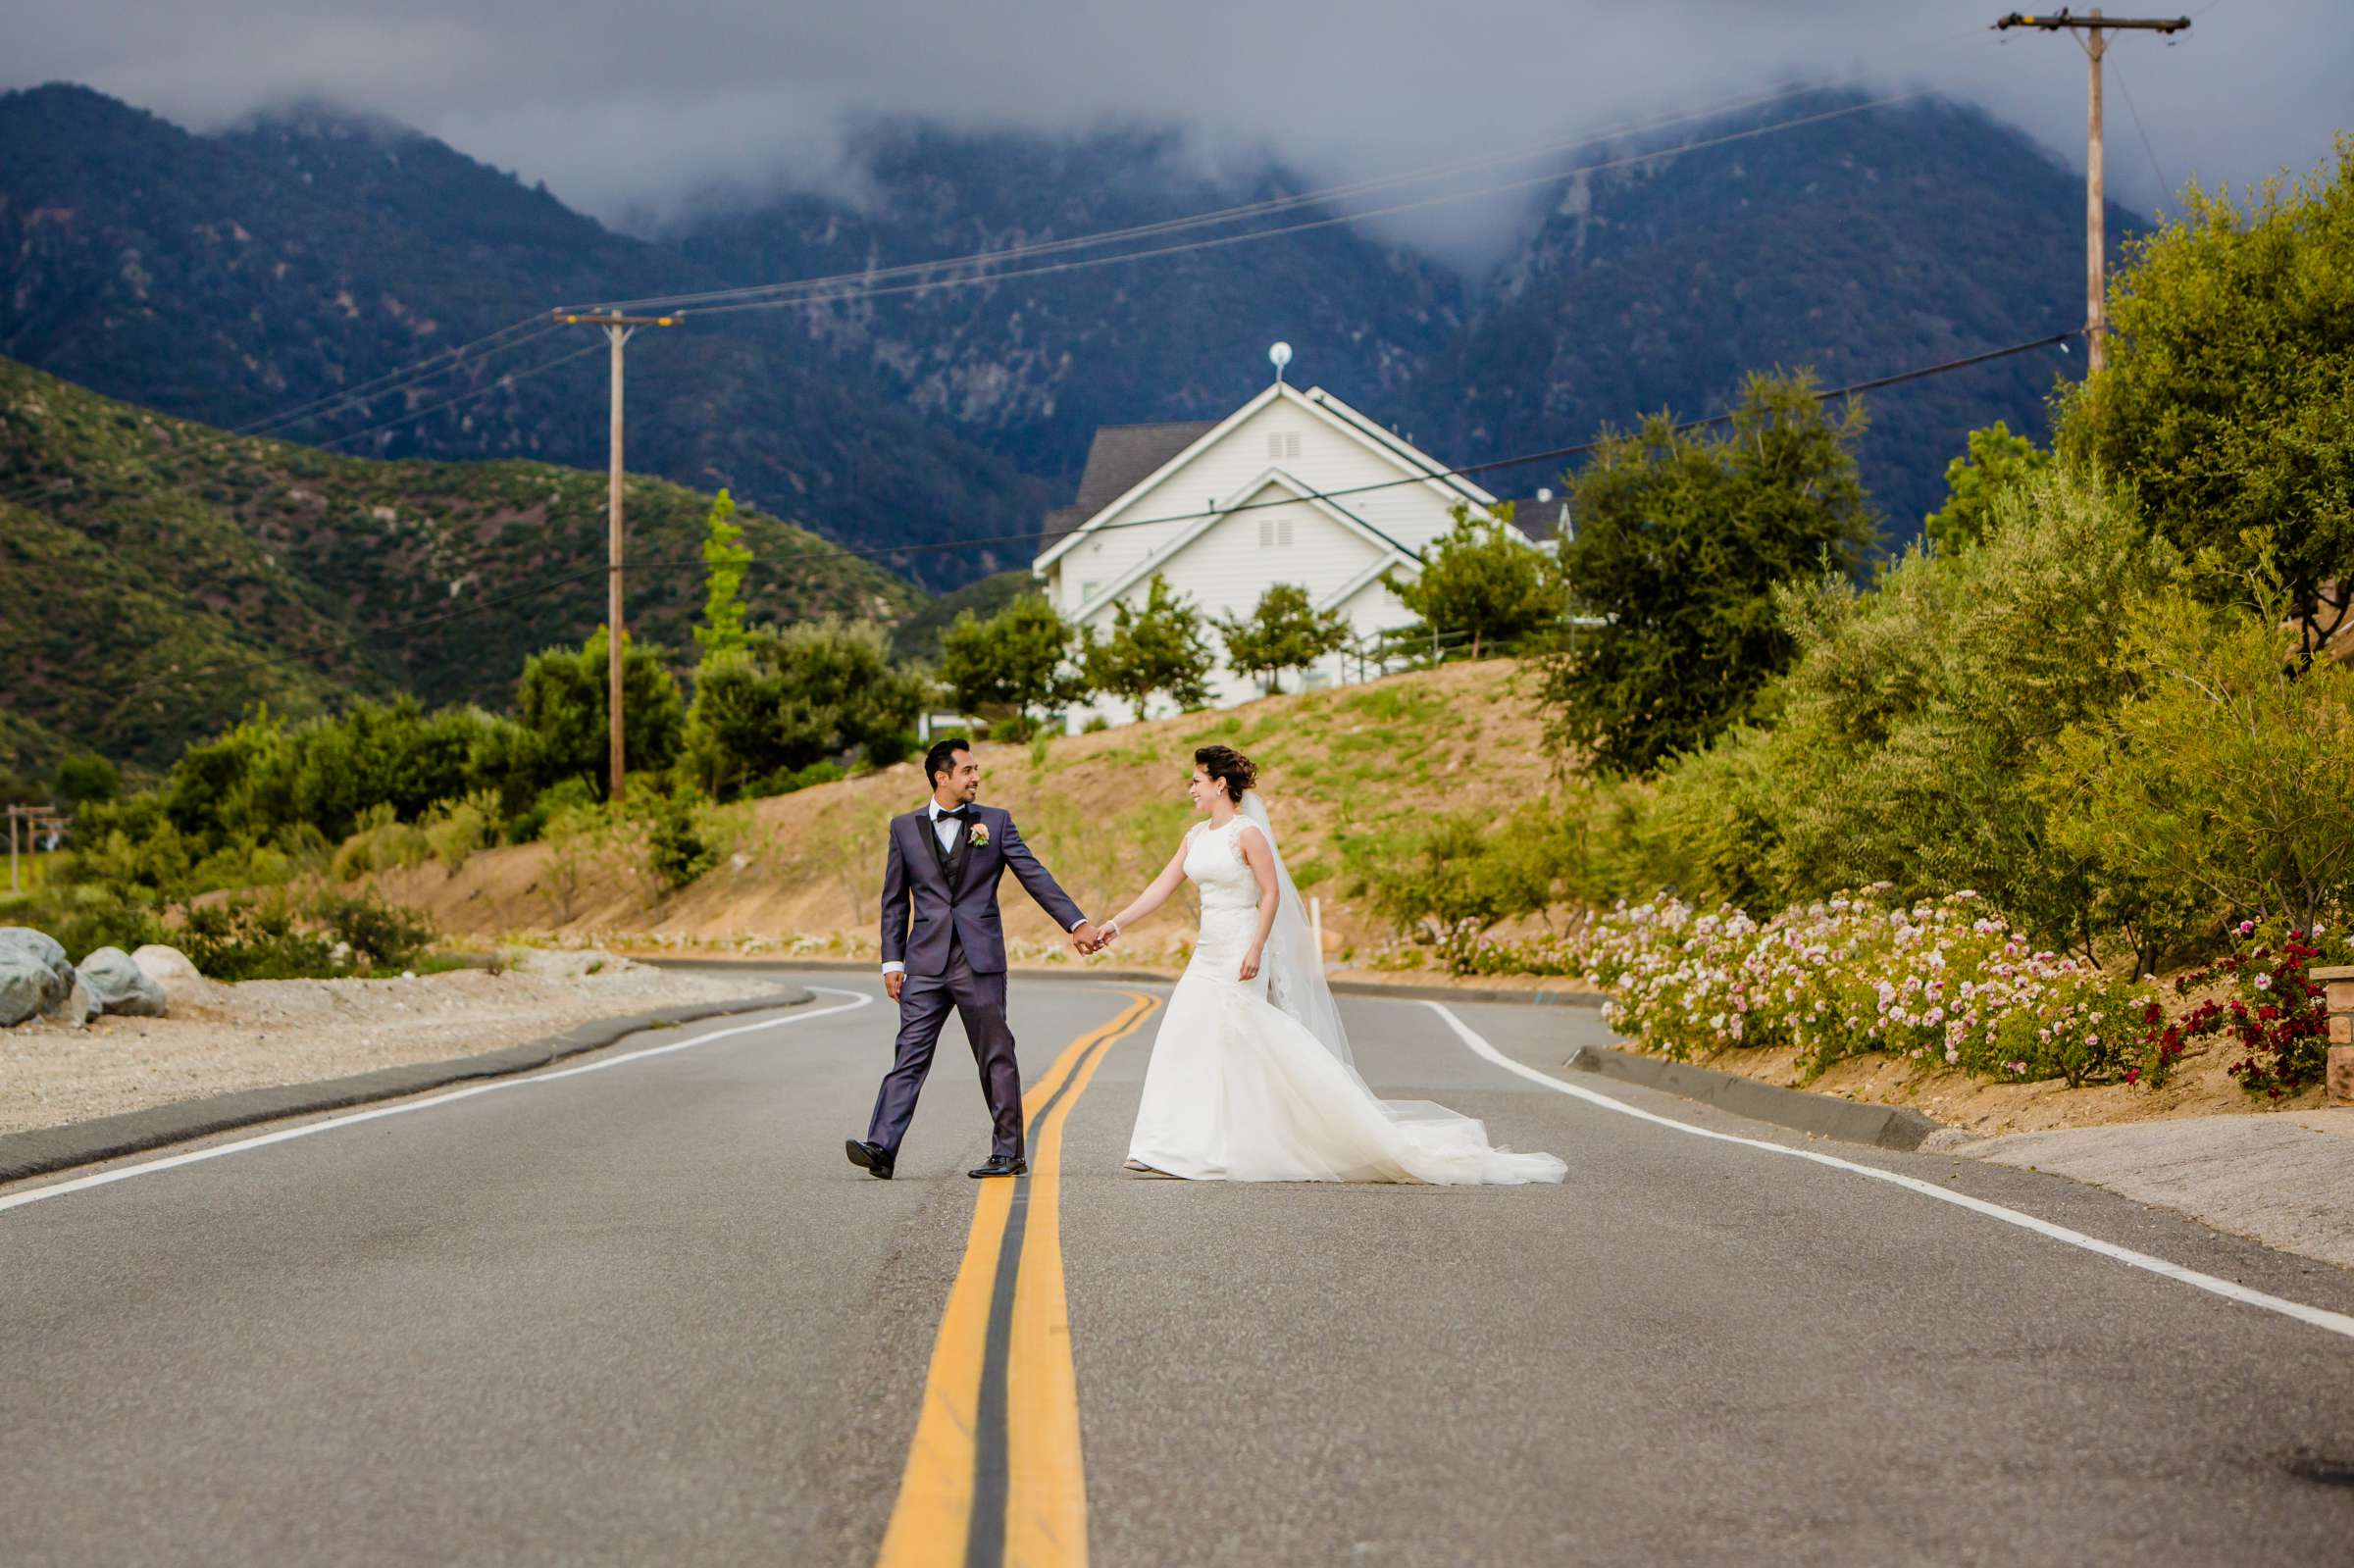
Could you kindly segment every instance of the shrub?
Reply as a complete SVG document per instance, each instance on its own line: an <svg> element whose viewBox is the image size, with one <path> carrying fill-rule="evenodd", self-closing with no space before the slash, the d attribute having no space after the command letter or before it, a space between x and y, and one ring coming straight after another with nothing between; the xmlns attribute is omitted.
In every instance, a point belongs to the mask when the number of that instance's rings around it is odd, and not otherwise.
<svg viewBox="0 0 2354 1568"><path fill-rule="evenodd" d="M510 821L507 830L508 840L519 843L532 841L542 837L550 821L559 813L568 809L594 806L599 798L596 789L585 778L571 777L562 780L540 791L529 807Z"/></svg>
<svg viewBox="0 0 2354 1568"><path fill-rule="evenodd" d="M477 791L459 799L438 801L426 815L419 826L432 854L453 875L476 850L495 846L499 837L500 801L493 791Z"/></svg>
<svg viewBox="0 0 2354 1568"><path fill-rule="evenodd" d="M379 871L415 868L433 855L433 844L420 829L397 821L392 806L381 802L362 811L357 831L335 851L331 868L335 879L351 883Z"/></svg>
<svg viewBox="0 0 2354 1568"><path fill-rule="evenodd" d="M325 978L342 974L345 967L334 960L328 939L299 929L293 911L281 900L260 905L248 900L233 900L191 907L175 940L198 970L209 978L231 983L260 979Z"/></svg>
<svg viewBox="0 0 2354 1568"><path fill-rule="evenodd" d="M692 787L681 787L667 794L653 794L638 807L643 823L646 868L663 887L674 890L688 886L715 865L718 855L702 836L697 813L708 802Z"/></svg>
<svg viewBox="0 0 2354 1568"><path fill-rule="evenodd" d="M909 732L929 695L928 677L891 664L884 635L874 627L826 622L750 634L742 648L706 661L697 674L694 703L689 715L687 747L694 778L704 790L717 798L729 798L753 780L789 773L861 750L878 767L903 758L912 742Z"/></svg>
<svg viewBox="0 0 2354 1568"><path fill-rule="evenodd" d="M345 950L363 971L408 969L420 958L436 935L431 923L413 911L387 903L371 892L355 896L323 894L313 902L308 913L322 926L331 941Z"/></svg>
<svg viewBox="0 0 2354 1568"><path fill-rule="evenodd" d="M2128 495L2073 475L2048 471L2003 486L1988 502L1993 524L1979 544L1950 557L1913 550L1868 593L1836 580L1782 591L1777 602L1798 651L1790 670L1759 695L1763 720L1669 767L1642 830L1649 860L1692 899L1775 908L1884 881L1905 900L1974 887L2046 945L2088 946L2092 931L2143 920L2135 886L2096 884L2085 855L2052 839L2046 804L2031 784L2039 763L2069 725L2104 710L2135 688L2123 653L2133 615L2165 589L2177 566L2172 551L2143 534Z"/></svg>
<svg viewBox="0 0 2354 1568"><path fill-rule="evenodd" d="M2211 966L2180 975L2174 983L2178 995L2210 991L2177 1020L2168 1021L2154 1002L2146 1013L2145 1046L2158 1060L2171 1066L2192 1038L2226 1035L2245 1047L2249 1054L2226 1070L2248 1093L2277 1099L2320 1082L2326 1072L2328 1042L2326 986L2309 976L2320 934L2292 928L2282 936L2270 935L2251 919L2236 926L2234 947Z"/></svg>
<svg viewBox="0 0 2354 1568"><path fill-rule="evenodd" d="M1875 1051L2008 1080L2160 1081L2172 1064L2149 1049L2140 1028L2157 994L2124 984L2078 957L2036 949L1968 891L1904 907L1884 904L1885 887L1787 910L1762 925L1736 909L1706 916L1673 899L1618 908L1595 918L1576 937L1583 979L1613 991L1608 1014L1616 1026L1655 1049L1679 1058L1729 1046L1793 1046L1810 1078L1849 1056Z"/></svg>
<svg viewBox="0 0 2354 1568"><path fill-rule="evenodd" d="M2307 930L2332 910L2354 903L2354 773L2345 760L2354 744L2354 671L2326 658L2298 677L2292 638L2281 627L2288 609L2277 596L2264 612L2211 611L2178 592L2149 606L2132 627L2130 649L2140 688L2124 701L2075 727L2055 751L2039 780L2060 843L2085 859L2112 886L2143 888L2145 901L2166 918L2152 921L2145 945L2151 952L2220 927L2226 911L2250 912L2278 926Z"/></svg>
<svg viewBox="0 0 2354 1568"><path fill-rule="evenodd" d="M1557 840L1544 817L1522 813L1491 835L1488 817L1469 812L1434 815L1419 832L1404 839L1374 838L1352 840L1347 851L1360 866L1375 906L1401 929L1437 947L1448 968L1458 970L1485 933L1501 921L1543 910L1552 902L1558 880Z"/></svg>
<svg viewBox="0 0 2354 1568"><path fill-rule="evenodd" d="M823 759L798 769L780 773L772 777L758 792L765 795L790 793L821 784L837 782L848 776L841 764L831 759Z"/></svg>
<svg viewBox="0 0 2354 1568"><path fill-rule="evenodd" d="M101 946L117 946L128 952L147 943L173 940L158 917L152 892L133 885L69 881L52 886L13 907L4 922L31 927L50 935L77 963Z"/></svg>

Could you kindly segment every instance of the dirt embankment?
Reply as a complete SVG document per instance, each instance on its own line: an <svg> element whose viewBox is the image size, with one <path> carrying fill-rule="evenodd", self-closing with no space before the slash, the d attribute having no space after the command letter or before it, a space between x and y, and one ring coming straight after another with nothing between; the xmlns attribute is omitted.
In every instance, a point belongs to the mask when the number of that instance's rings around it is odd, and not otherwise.
<svg viewBox="0 0 2354 1568"><path fill-rule="evenodd" d="M1343 845L1406 834L1433 810L1503 812L1547 793L1552 763L1517 665L1498 660L1051 740L1044 746L983 744L983 800L1010 810L1025 839L1086 911L1106 916L1144 887L1169 859L1192 816L1185 792L1195 747L1215 741L1236 746L1257 762L1286 857L1305 894L1319 900L1330 959L1361 962L1389 934L1343 864ZM925 798L920 764L754 802L734 812L718 868L684 891L666 897L617 856L583 865L538 842L476 854L453 875L432 864L378 879L386 896L424 911L451 935L486 939L516 936L624 947L858 958L876 953L885 823ZM1100 962L1149 967L1179 962L1195 922L1191 903L1180 899ZM1002 899L1017 962L1065 962L1056 928L1009 881Z"/></svg>
<svg viewBox="0 0 2354 1568"><path fill-rule="evenodd" d="M2243 1113L2322 1110L2327 1102L2319 1085L2276 1102L2249 1096L2227 1073L2228 1067L2248 1053L2228 1041L2194 1040L2167 1086L2158 1089L2116 1084L2071 1088L2061 1079L2028 1084L1982 1081L1901 1058L1875 1054L1840 1062L1811 1084L1802 1083L1797 1048L1728 1048L1696 1060L1701 1065L1769 1083L1866 1102L1914 1108L1943 1125L1977 1135L1992 1136ZM2344 1112L2348 1131L2354 1131L2354 1108Z"/></svg>

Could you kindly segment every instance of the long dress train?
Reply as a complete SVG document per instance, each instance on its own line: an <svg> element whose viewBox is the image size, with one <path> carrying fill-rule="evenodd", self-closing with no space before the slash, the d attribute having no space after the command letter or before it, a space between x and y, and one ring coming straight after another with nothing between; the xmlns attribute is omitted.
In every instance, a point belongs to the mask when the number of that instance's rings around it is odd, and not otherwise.
<svg viewBox="0 0 2354 1568"><path fill-rule="evenodd" d="M1423 1102L1384 1101L1375 1096L1347 1060L1326 1046L1298 1017L1270 1002L1266 973L1247 984L1237 977L1257 926L1258 888L1237 842L1247 822L1240 816L1222 828L1198 827L1189 837L1184 870L1201 893L1201 931L1192 960L1172 992L1153 1045L1129 1155L1132 1162L1177 1177L1233 1181L1408 1182L1455 1185L1561 1182L1566 1166L1551 1154L1513 1152L1489 1145L1481 1122Z"/></svg>

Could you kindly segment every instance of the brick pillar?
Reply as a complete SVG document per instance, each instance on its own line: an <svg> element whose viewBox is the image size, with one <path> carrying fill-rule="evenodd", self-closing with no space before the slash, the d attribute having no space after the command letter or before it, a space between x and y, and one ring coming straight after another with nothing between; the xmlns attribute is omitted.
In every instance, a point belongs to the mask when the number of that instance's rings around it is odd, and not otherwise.
<svg viewBox="0 0 2354 1568"><path fill-rule="evenodd" d="M2329 1047L2327 1074L2327 1096L2333 1104L2354 1104L2354 965L2312 969L2309 976L2325 985L2328 1017Z"/></svg>

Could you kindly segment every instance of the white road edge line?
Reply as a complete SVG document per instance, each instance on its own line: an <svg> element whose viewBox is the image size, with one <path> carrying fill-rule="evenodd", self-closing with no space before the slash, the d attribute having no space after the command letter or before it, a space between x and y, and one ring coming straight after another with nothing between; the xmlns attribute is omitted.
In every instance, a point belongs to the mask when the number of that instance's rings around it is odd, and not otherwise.
<svg viewBox="0 0 2354 1568"><path fill-rule="evenodd" d="M848 997L846 1002L807 1012L797 1011L564 1069L486 1082L451 1091L343 1115L204 1148L97 1173L0 1197L0 1212L70 1193L372 1120L438 1106L483 1093L534 1086L700 1046L744 1034L821 1018L873 1005L872 995L829 986L811 986L813 991Z"/></svg>
<svg viewBox="0 0 2354 1568"><path fill-rule="evenodd" d="M1812 1162L1903 1188L1936 1200L1965 1208L2233 1301L2271 1311L2354 1340L2354 1317L2278 1297L2059 1226L2031 1215L1949 1189L1919 1179L1803 1148L1713 1131L1642 1110L1601 1092L1560 1080L1508 1057L1442 1003L1425 1001L1476 1055L1522 1077L1602 1107L1688 1135L1732 1143Z"/></svg>

